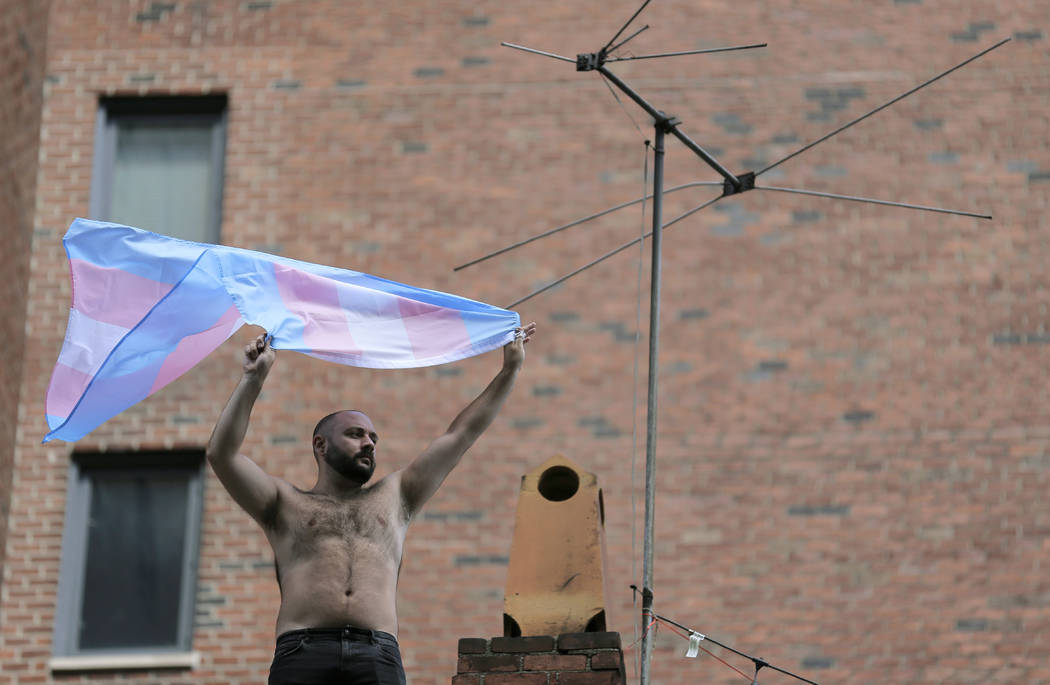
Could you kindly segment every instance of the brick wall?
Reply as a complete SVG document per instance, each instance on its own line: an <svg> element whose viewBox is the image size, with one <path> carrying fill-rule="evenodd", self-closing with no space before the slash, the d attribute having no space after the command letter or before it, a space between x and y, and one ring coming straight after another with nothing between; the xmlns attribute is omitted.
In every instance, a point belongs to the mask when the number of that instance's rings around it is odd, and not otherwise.
<svg viewBox="0 0 1050 685"><path fill-rule="evenodd" d="M657 612L819 682L1049 682L1050 654L1048 362L1050 73L1046 59L1050 27L1041 4L1023 0L750 2L666 0L645 9L649 29L628 45L635 54L768 41L766 50L619 64L614 69L734 171L760 168L1008 35L1012 43L764 175L765 183L992 213L989 221L756 191L721 202L668 229L665 237L655 582ZM504 304L636 236L644 223L637 206L454 274L454 264L641 194L646 121L631 105L625 113L598 79L559 61L498 47L503 39L566 55L601 47L635 7L604 2L439 2L55 0L50 15L32 246L17 261L30 266L11 502L0 608L0 682L258 683L266 677L278 596L266 539L210 475L206 483L194 646L203 659L196 671L52 677L49 669L70 444L42 444L44 391L64 333L70 286L60 238L72 218L87 214L97 98L109 94L228 93L230 103L222 240ZM399 591L400 639L413 685L438 685L455 673L458 636L500 633L503 584L520 475L559 453L598 475L606 503L610 628L634 641L630 584L639 582L642 450L644 392L632 394L638 269L648 258L631 249L518 309L542 325L512 399L409 532ZM342 405L366 409L383 435L379 473L407 464L496 373L498 354L431 369L369 372L282 353L257 406L245 450L268 471L306 489L314 483L307 435L318 417ZM177 382L98 429L78 449L200 448L237 378L243 333ZM684 640L663 632L655 640L654 681L731 683L740 677L712 660L683 660ZM668 185L718 178L672 140L666 172ZM666 197L668 220L715 195L695 187ZM5 322L19 318L18 297L0 300Z"/></svg>
<svg viewBox="0 0 1050 685"><path fill-rule="evenodd" d="M452 685L622 685L626 680L620 634L612 632L596 633L570 633L554 636L475 638L463 638L459 640L457 673L452 679Z"/></svg>
<svg viewBox="0 0 1050 685"><path fill-rule="evenodd" d="M18 419L18 402L21 385L26 327L25 311L28 285L30 248L32 236L39 134L42 101L41 94L44 71L48 1L27 3L16 0L4 0L0 5L0 118L0 207L2 247L0 251L0 308L0 339L4 347L4 361L0 366L0 579L2 575L15 441Z"/></svg>

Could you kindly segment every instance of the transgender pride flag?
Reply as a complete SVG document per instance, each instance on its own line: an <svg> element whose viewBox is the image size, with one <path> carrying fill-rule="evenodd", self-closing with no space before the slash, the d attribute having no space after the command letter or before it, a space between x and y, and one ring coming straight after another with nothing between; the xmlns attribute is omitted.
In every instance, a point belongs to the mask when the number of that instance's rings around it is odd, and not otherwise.
<svg viewBox="0 0 1050 685"><path fill-rule="evenodd" d="M113 223L75 219L64 238L72 278L72 304L65 339L47 391L46 410L50 431L44 439L78 440L105 421L170 383L203 359L244 324L256 324L270 333L274 349L292 350L342 364L374 368L409 368L450 362L495 349L512 340L520 321L517 313L445 293L416 288L364 274L236 248L180 240Z"/></svg>

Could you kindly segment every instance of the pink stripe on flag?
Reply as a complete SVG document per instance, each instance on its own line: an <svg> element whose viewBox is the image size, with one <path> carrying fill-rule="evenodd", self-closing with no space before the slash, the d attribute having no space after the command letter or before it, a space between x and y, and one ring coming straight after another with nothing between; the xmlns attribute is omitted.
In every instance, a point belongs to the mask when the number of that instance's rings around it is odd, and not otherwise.
<svg viewBox="0 0 1050 685"><path fill-rule="evenodd" d="M444 357L470 346L470 336L460 312L398 296L399 309L407 335L417 359L427 359L437 357Z"/></svg>
<svg viewBox="0 0 1050 685"><path fill-rule="evenodd" d="M59 361L54 368L50 384L46 396L46 411L48 415L64 419L70 414L90 382L93 375L86 374Z"/></svg>
<svg viewBox="0 0 1050 685"><path fill-rule="evenodd" d="M155 304L171 290L171 285L136 275L119 269L99 266L83 260L69 259L73 284L73 308L95 320L127 328L133 328Z"/></svg>
<svg viewBox="0 0 1050 685"><path fill-rule="evenodd" d="M234 326L240 319L240 314L236 306L231 306L216 323L206 330L182 338L173 352L166 357L149 392L152 394L180 376L202 360L232 335L239 326Z"/></svg>
<svg viewBox="0 0 1050 685"><path fill-rule="evenodd" d="M276 281L284 306L288 311L302 320L304 327L302 335L305 344L314 352L333 353L340 355L360 355L361 351L356 345L351 335L347 318L338 295L338 282L275 263L274 268Z"/></svg>

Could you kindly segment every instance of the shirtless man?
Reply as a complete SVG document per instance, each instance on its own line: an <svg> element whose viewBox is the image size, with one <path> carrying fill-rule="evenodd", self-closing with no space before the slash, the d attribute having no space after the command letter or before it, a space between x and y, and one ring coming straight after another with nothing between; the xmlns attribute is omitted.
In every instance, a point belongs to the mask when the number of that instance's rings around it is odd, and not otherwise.
<svg viewBox="0 0 1050 685"><path fill-rule="evenodd" d="M243 375L218 420L207 448L207 457L219 479L236 502L261 525L274 551L281 602L276 625L277 643L269 678L270 685L328 683L404 685L405 678L397 643L396 588L407 527L471 445L491 423L509 392L524 360L524 345L537 329L531 322L503 350L503 367L484 391L457 416L448 429L404 468L370 484L376 464L376 447L379 437L369 417L356 410L339 411L320 420L311 442L318 469L317 483L307 492L268 474L239 451L247 430L251 411L276 356L263 334L246 347Z"/></svg>

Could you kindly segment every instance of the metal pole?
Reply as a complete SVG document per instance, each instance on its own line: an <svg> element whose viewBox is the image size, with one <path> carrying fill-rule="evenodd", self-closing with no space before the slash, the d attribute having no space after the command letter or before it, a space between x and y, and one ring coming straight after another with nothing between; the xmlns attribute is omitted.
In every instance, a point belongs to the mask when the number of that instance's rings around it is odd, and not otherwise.
<svg viewBox="0 0 1050 685"><path fill-rule="evenodd" d="M640 685L648 685L650 681L650 665L653 647L651 630L654 619L653 606L653 542L655 491L654 483L657 430L657 398L662 228L662 200L665 122L661 115L655 126L654 161L651 260L651 281L649 331L648 387L645 482L645 509L643 553L642 622Z"/></svg>
<svg viewBox="0 0 1050 685"><path fill-rule="evenodd" d="M608 58L605 62L614 62L680 56L701 54L705 54L767 47L766 43L754 44L717 48L702 49L667 53L640 55L626 57Z"/></svg>
<svg viewBox="0 0 1050 685"><path fill-rule="evenodd" d="M761 175L781 164L867 118L955 71L1011 40L1012 39L1008 37L962 62L944 71L902 94L841 126L833 131L810 143L775 162L756 172L756 176Z"/></svg>
<svg viewBox="0 0 1050 685"><path fill-rule="evenodd" d="M542 51L527 47L506 42L501 42L501 46L508 47L557 59L563 61L574 63L577 61L576 60L563 56L548 52Z"/></svg>
<svg viewBox="0 0 1050 685"><path fill-rule="evenodd" d="M687 147L695 153L725 179L731 182L733 186L739 188L741 184L738 178L725 168L712 156L698 144L686 135L678 130L676 125L670 125L666 128ZM658 128L661 128L660 122L666 120L665 115L658 111L615 74L603 66L598 66L597 71L607 78L612 84L616 86L658 122Z"/></svg>

